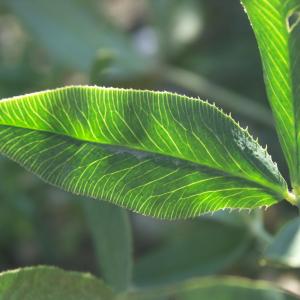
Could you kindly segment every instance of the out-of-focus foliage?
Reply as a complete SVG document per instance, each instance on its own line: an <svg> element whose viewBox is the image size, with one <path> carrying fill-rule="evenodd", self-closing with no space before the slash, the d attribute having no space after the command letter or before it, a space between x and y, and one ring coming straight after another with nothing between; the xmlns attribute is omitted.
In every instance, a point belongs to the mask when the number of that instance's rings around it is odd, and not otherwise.
<svg viewBox="0 0 300 300"><path fill-rule="evenodd" d="M270 263L277 264L285 267L300 268L300 221L298 218L289 222L278 232L273 241L266 250L265 257Z"/></svg>
<svg viewBox="0 0 300 300"><path fill-rule="evenodd" d="M131 72L138 72L145 68L145 64L150 62L143 60L140 54L129 37L114 29L107 22L105 14L99 9L99 13L95 14L93 10L93 5L87 5L83 0L68 0L64 1L54 0L50 2L45 0L27 0L23 1L15 0L5 0L6 5L19 17L28 29L46 49L49 54L58 63L75 70L89 71L92 65L96 53L99 48L107 49L111 49L115 57L115 63L116 73L129 76Z"/></svg>
<svg viewBox="0 0 300 300"><path fill-rule="evenodd" d="M203 299L226 300L238 299L249 300L255 299L264 300L274 299L287 300L293 300L298 299L298 297L284 292L277 289L268 283L264 282L257 282L249 280L245 280L238 278L221 278L208 278L190 281L167 288L154 290L155 291L138 292L128 296L130 300L165 300L174 298L180 300L196 300Z"/></svg>
<svg viewBox="0 0 300 300"><path fill-rule="evenodd" d="M2 273L0 273L0 299L16 300L20 299L29 300L43 299L52 300L97 300L111 300L115 298L110 289L103 284L103 282L95 278L89 274L84 274L73 272L67 272L57 268L51 267L41 267L28 268Z"/></svg>
<svg viewBox="0 0 300 300"><path fill-rule="evenodd" d="M73 272L67 272L57 268L39 266L41 267L27 268L8 272L0 273L0 298L11 300L17 299L32 300L38 299L57 300L75 300L79 299L92 300L150 300L167 300L173 297L182 300L187 300L210 299L212 296L214 300L248 299L258 299L263 300L274 299L291 300L298 299L297 297L279 290L267 282L259 282L231 277L196 279L172 286L166 288L149 291L146 290L121 294L113 294L109 288L105 286L103 282L89 274Z"/></svg>
<svg viewBox="0 0 300 300"><path fill-rule="evenodd" d="M235 224L235 225L220 221L215 221L208 218L203 218L198 221L190 222L186 224L182 222L178 228L174 228L162 245L154 249L136 262L135 273L135 282L140 285L161 285L174 282L197 276L214 274L229 267L241 258L251 244L252 240L252 236L243 223Z"/></svg>
<svg viewBox="0 0 300 300"><path fill-rule="evenodd" d="M131 230L130 225L130 221L126 210L102 201L100 202L85 198L84 200L84 208L86 213L86 217L92 237L93 237L95 253L100 269L101 276L110 287L119 292L128 289L131 283L132 275L132 255L133 255Z"/></svg>
<svg viewBox="0 0 300 300"><path fill-rule="evenodd" d="M0 98L72 84L82 84L91 83L100 85L170 90L219 102L214 92L221 91L223 106L226 112L231 110L236 118L245 120L245 112L250 131L268 144L274 161L278 161L281 172L286 176L287 170L272 124L265 95L257 47L247 19L238 1L204 0L112 0L61 1L5 0L0 2ZM12 269L20 266L38 264L50 264L74 270L97 272L98 263L93 254L92 243L82 208L81 200L43 184L33 176L7 160L0 159L0 270ZM131 215L135 245L136 271L142 272L142 264L152 257L159 255L169 246L176 245L180 251L183 241L195 236L195 242L202 231L201 224L211 225L210 232L220 232L206 236L205 246L200 250L209 251L216 243L227 250L221 260L225 262L223 266L214 268L214 261L206 260L207 270L191 269L195 255L187 255L185 260L176 262L180 276L187 278L194 274L205 275L220 272L256 278L265 278L284 283L284 287L297 291L297 284L293 287L284 281L286 274L280 275L271 267L258 265L263 251L272 239L256 226L249 225L251 236L244 245L245 237L242 233L245 227L252 223L252 213L237 223L237 215L226 213L205 217L211 221L197 224L168 223ZM275 233L295 212L282 203L280 209L276 208L266 211L264 220L269 231ZM238 226L233 232L241 232L228 240L216 240L228 223ZM167 265L170 258L162 255L162 274L158 265L154 273L163 276L163 267ZM231 252L229 244L230 239L241 249L240 253ZM292 275L297 282L299 277L296 270ZM87 44L76 47L82 38ZM84 32L84 28L91 28L92 34ZM166 273L166 280L175 281L174 277L170 279ZM147 274L140 277L140 284ZM57 5L58 9L53 10L52 6Z"/></svg>

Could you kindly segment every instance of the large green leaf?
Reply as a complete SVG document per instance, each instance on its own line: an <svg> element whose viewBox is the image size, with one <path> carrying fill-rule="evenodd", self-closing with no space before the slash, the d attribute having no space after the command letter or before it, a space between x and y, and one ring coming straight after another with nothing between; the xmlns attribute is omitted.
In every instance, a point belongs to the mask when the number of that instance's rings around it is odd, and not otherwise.
<svg viewBox="0 0 300 300"><path fill-rule="evenodd" d="M155 285L162 285L198 276L209 275L219 272L230 266L244 254L248 248L251 241L252 241L250 232L243 226L237 226L221 221L204 218L183 226L181 223L177 230L173 230L167 240L159 247L139 259L136 264L135 269L135 282L140 285L144 286ZM222 230L219 229L222 225Z"/></svg>
<svg viewBox="0 0 300 300"><path fill-rule="evenodd" d="M35 300L39 299L52 300L97 300L110 300L114 299L111 291L99 280L89 274L86 274L74 272L67 272L57 268L51 267L35 267L31 268L28 268L0 273L0 300Z"/></svg>
<svg viewBox="0 0 300 300"><path fill-rule="evenodd" d="M38 175L46 181L64 189L76 193L106 200L143 214L169 219L193 217L206 212L229 208L251 208L271 205L288 196L287 185L267 152L244 130L230 117L214 106L203 101L165 92L157 92L111 89L92 87L70 87L7 99L0 102L0 152L11 158Z"/></svg>
<svg viewBox="0 0 300 300"><path fill-rule="evenodd" d="M300 35L299 17L300 13L300 4L299 0L242 0L251 21L258 43L263 63L264 75L269 98L273 112L275 116L277 129L285 156L287 160L291 174L293 187L297 189L300 184L300 155L299 151L300 143L300 135L299 131L300 127Z"/></svg>
<svg viewBox="0 0 300 300"><path fill-rule="evenodd" d="M132 256L133 252L132 245L131 229L128 214L125 210L103 201L87 201L87 199L83 199L89 228L92 235L97 259L101 272L102 277L108 285L117 291L127 290L131 282L132 266Z"/></svg>
<svg viewBox="0 0 300 300"><path fill-rule="evenodd" d="M299 298L280 290L268 282L250 280L232 277L216 277L214 278L196 279L173 286L167 288L163 288L146 292L138 292L130 294L127 299L134 300L167 300L171 299L182 300L211 300L209 299L218 300L251 300L255 299L262 300L295 300Z"/></svg>

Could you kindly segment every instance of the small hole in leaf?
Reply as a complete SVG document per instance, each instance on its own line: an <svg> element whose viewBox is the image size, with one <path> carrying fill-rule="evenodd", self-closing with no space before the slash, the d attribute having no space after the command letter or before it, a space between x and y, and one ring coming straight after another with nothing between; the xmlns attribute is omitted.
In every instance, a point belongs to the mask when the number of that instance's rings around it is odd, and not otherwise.
<svg viewBox="0 0 300 300"><path fill-rule="evenodd" d="M287 17L287 21L288 31L291 32L292 32L296 26L300 23L300 11L297 11L292 13Z"/></svg>

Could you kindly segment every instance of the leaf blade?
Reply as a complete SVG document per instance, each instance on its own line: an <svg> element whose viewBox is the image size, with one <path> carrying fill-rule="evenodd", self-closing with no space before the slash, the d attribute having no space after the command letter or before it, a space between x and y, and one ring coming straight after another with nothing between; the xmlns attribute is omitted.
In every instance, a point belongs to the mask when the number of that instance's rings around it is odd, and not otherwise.
<svg viewBox="0 0 300 300"><path fill-rule="evenodd" d="M0 101L0 151L12 158L47 181L68 191L107 200L145 214L170 219L195 216L205 212L226 208L249 208L273 204L280 200L287 191L286 183L268 154L254 141L252 137L228 116L223 113L214 106L199 100L168 93L87 87L69 87Z"/></svg>
<svg viewBox="0 0 300 300"><path fill-rule="evenodd" d="M295 13L299 13L300 9L299 1L295 0L279 1L281 0L268 0L264 1L254 0L241 0L248 15L254 31L258 44L262 60L265 80L269 100L276 122L276 127L279 137L289 168L293 187L297 187L300 183L300 163L299 159L300 143L299 135L300 125L299 121L300 101L299 85L300 73L299 55L300 41L300 29L296 22L292 29L289 18Z"/></svg>
<svg viewBox="0 0 300 300"><path fill-rule="evenodd" d="M112 292L103 284L101 280L97 279L89 274L73 272L67 272L55 267L38 266L0 273L0 299L20 299L29 300L33 299L66 300L86 299L88 300L97 299L110 300L114 299Z"/></svg>

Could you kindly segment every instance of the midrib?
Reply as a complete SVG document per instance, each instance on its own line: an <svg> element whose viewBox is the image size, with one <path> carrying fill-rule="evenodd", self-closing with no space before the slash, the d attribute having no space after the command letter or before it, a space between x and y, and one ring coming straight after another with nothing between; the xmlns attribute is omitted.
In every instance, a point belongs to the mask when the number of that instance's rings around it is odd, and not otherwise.
<svg viewBox="0 0 300 300"><path fill-rule="evenodd" d="M44 132L52 135L56 135L83 142L105 146L110 147L114 147L124 149L124 151L133 154L132 151L136 151L150 155L156 155L177 160L198 166L208 168L213 170L222 174L226 174L228 176L235 177L250 182L257 184L263 188L271 190L273 192L277 193L280 197L284 198L288 190L284 190L282 189L280 184L277 185L273 184L267 184L268 181L264 182L257 180L255 180L249 177L244 176L240 173L231 172L226 170L221 169L211 165L205 164L182 157L178 157L168 153L161 153L157 151L151 151L140 148L139 147L127 146L116 144L101 143L100 141L95 141L89 140L75 136L54 132L47 130L33 128L28 126L28 127L13 125L0 124L0 126L15 128L40 132Z"/></svg>

